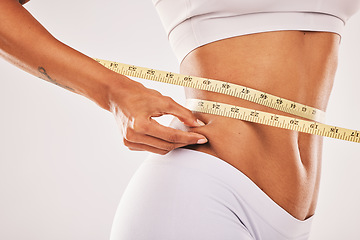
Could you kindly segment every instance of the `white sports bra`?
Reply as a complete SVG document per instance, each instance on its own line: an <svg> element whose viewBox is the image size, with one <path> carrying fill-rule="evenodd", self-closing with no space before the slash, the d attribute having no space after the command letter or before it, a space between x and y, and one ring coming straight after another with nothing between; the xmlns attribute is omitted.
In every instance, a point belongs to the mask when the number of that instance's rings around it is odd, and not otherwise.
<svg viewBox="0 0 360 240"><path fill-rule="evenodd" d="M168 36L169 41L180 63L187 54L197 47L219 40L236 36L262 32L284 30L322 31L338 33L340 37L346 22L351 16L357 12L360 7L360 0L152 0L160 17Z"/></svg>

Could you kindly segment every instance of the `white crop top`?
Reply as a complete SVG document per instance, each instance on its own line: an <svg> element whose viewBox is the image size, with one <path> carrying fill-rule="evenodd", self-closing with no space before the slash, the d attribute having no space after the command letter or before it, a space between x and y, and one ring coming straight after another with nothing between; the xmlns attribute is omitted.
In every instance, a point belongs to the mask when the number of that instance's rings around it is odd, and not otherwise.
<svg viewBox="0 0 360 240"><path fill-rule="evenodd" d="M336 33L340 35L346 22L351 16L357 12L360 7L360 0L152 0L160 17L168 37L170 43L180 63L186 55L194 49L205 44L219 40L236 36L262 32L284 30L323 31Z"/></svg>

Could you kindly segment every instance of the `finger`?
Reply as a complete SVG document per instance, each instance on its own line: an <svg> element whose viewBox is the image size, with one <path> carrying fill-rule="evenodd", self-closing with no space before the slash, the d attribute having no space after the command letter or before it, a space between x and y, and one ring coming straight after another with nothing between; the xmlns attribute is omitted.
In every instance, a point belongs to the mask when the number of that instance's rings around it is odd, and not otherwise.
<svg viewBox="0 0 360 240"><path fill-rule="evenodd" d="M207 141L206 137L200 134L196 133L183 131L169 127L163 126L153 119L152 120L150 117L148 126L146 127L146 131L142 132L138 132L141 133L155 137L172 143L189 144L205 143Z"/></svg>
<svg viewBox="0 0 360 240"><path fill-rule="evenodd" d="M158 154L164 155L170 151L168 150L161 149L154 147L150 146L145 144L129 142L129 141L125 144L130 150L135 151L146 151Z"/></svg>
<svg viewBox="0 0 360 240"><path fill-rule="evenodd" d="M168 97L168 102L169 106L165 109L165 113L167 114L171 114L175 116L182 122L186 125L188 126L195 127L203 126L206 124L199 119L198 119L194 116L193 112L174 101L172 98Z"/></svg>
<svg viewBox="0 0 360 240"><path fill-rule="evenodd" d="M181 143L183 144L176 143L172 143L155 137L144 134L137 133L133 132L135 131L129 130L126 135L124 139L124 145L128 147L134 147L143 145L147 145L156 148L163 150L170 151L176 148L188 145L188 144ZM134 145L136 144L141 144L139 145Z"/></svg>

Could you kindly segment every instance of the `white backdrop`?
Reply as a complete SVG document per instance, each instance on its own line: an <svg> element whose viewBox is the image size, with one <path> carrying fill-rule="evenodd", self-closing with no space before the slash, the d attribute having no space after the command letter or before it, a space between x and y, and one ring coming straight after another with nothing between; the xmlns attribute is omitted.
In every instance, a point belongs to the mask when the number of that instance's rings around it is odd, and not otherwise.
<svg viewBox="0 0 360 240"><path fill-rule="evenodd" d="M91 101L19 70L0 58L0 239L13 240L29 239L34 240L75 240L84 239L91 240L108 239L112 220L119 200L132 175L147 154L146 152L132 152L122 145L122 138L111 113L101 109ZM25 6L52 34L65 43L90 56L160 69L178 72L178 63L169 46L166 36L156 12L150 0L103 0L73 1L69 0L57 1L33 0ZM312 233L311 240L322 239L332 240L345 239L360 239L360 233L358 216L360 212L360 189L359 185L360 145L358 144L325 138L323 162L323 172L319 202ZM359 96L360 82L360 17L358 13L348 23L342 39L339 65L334 88L327 114L327 123L360 130ZM148 87L154 88L182 103L184 99L181 87L139 80ZM166 125L171 118L167 117L160 121Z"/></svg>

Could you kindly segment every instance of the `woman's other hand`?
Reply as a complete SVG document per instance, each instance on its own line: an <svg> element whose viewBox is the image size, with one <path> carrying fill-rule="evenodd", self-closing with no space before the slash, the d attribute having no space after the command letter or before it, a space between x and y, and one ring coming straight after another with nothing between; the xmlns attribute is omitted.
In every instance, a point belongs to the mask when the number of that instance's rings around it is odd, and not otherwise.
<svg viewBox="0 0 360 240"><path fill-rule="evenodd" d="M206 143L207 139L204 136L197 133L183 131L164 126L160 124L151 117L160 117L165 114L170 114L175 116L186 125L192 127L197 127L205 125L195 117L191 111L180 105L171 98L163 95L155 90L146 88L140 83L134 81L122 75L119 75L120 81L111 85L108 90L109 92L109 110L113 113L122 133L124 145L131 150L142 151L147 151L163 155L176 148L192 144L199 144Z"/></svg>

